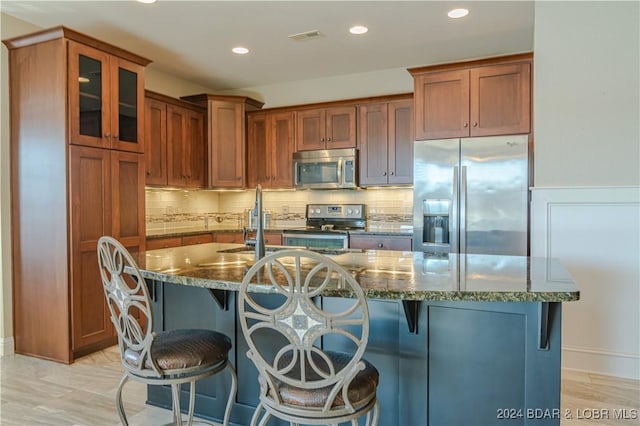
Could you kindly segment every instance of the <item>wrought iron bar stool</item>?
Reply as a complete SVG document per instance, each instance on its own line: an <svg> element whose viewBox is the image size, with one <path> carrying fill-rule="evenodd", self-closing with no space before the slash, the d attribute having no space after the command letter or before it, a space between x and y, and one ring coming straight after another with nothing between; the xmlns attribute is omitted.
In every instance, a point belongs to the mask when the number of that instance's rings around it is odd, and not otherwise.
<svg viewBox="0 0 640 426"><path fill-rule="evenodd" d="M180 405L180 384L190 383L190 395L188 417L188 424L192 425L195 402L195 381L208 377L225 369L231 374L232 382L224 417L224 426L228 425L232 403L237 389L237 380L235 371L228 359L228 354L231 348L231 341L226 335L212 330L192 329L183 329L154 333L152 309L146 285L135 262L125 247L112 237L102 236L98 243L98 259L103 287L110 311L112 320L117 332L122 365L125 371L117 389L116 406L122 424L128 425L122 399L122 390L125 383L130 379L153 385L171 385L173 411L174 419L178 425L182 424Z"/></svg>
<svg viewBox="0 0 640 426"><path fill-rule="evenodd" d="M256 262L244 277L238 296L238 312L242 330L249 347L247 355L257 368L260 388L259 403L251 420L251 425L265 425L271 416L296 424L336 424L346 421L358 426L358 418L366 414L366 425L378 425L379 407L376 395L379 375L375 367L362 358L368 341L369 319L367 304L363 291L350 273L326 256L306 250L283 250L267 256ZM352 296L339 299L339 304L322 306L318 296L335 289ZM252 286L274 286L277 294L263 295ZM340 350L332 351L323 349L323 344Z"/></svg>

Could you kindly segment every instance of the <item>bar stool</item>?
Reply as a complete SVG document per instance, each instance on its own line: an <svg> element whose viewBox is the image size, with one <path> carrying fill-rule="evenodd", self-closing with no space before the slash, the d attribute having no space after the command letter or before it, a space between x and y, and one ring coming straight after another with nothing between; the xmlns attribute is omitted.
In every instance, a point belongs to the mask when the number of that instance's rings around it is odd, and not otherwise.
<svg viewBox="0 0 640 426"><path fill-rule="evenodd" d="M153 319L151 305L146 284L135 262L125 247L112 237L104 236L98 240L98 259L103 287L111 315L111 319L117 332L122 365L125 371L117 389L116 406L122 424L128 425L122 399L122 390L125 383L130 379L153 385L171 385L173 411L174 419L178 425L182 424L179 395L181 383L190 383L190 396L188 416L188 424L192 425L195 402L195 381L208 377L225 369L231 374L232 382L224 417L224 426L228 425L232 403L237 389L237 380L235 371L228 359L228 354L231 348L231 341L226 335L212 330L190 329L171 330L158 333L153 332Z"/></svg>
<svg viewBox="0 0 640 426"><path fill-rule="evenodd" d="M375 367L362 358L368 341L369 325L369 314L363 291L350 273L326 256L306 250L282 250L262 258L245 275L238 296L238 311L241 327L249 348L247 355L257 368L260 388L259 403L251 420L251 425L264 425L272 415L294 424L336 424L348 421L358 426L357 419L366 414L365 425L378 425L379 409L376 393L379 375ZM335 306L319 302L318 297L324 292L338 289L348 292L352 298L344 297ZM330 351L322 348L322 343L329 343L341 351ZM276 294L264 296L265 286L272 286Z"/></svg>

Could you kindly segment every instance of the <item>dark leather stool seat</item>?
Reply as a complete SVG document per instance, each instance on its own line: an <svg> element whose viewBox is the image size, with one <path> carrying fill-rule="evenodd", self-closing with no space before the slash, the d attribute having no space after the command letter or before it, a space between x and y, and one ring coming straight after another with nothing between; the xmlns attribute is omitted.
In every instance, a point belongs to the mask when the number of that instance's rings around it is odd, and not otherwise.
<svg viewBox="0 0 640 426"><path fill-rule="evenodd" d="M283 403L294 406L321 408L330 396L332 386L327 386L315 389L304 389L276 380L275 382L281 399ZM375 397L377 386L379 382L379 374L376 368L370 363L363 359L365 368L357 373L348 388L348 399L356 409L365 405ZM345 368L351 359L351 355L330 351L323 351L331 360L337 371ZM307 361L306 375L307 381L314 382L322 378L315 372ZM299 379L300 366L298 360L290 373L286 375ZM292 356L289 352L280 359L280 366L291 364ZM332 407L337 409L345 404L342 396L338 395L333 402ZM323 363L319 356L313 356L316 365L322 367ZM328 369L324 368L326 374Z"/></svg>

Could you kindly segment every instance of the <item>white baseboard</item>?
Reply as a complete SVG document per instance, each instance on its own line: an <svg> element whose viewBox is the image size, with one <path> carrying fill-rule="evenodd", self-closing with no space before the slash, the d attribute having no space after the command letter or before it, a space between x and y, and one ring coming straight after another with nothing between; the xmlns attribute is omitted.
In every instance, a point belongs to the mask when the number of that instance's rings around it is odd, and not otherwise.
<svg viewBox="0 0 640 426"><path fill-rule="evenodd" d="M14 346L14 341L13 337L8 337L6 338L0 339L0 357L7 355L12 355L15 353L14 350L15 344Z"/></svg>
<svg viewBox="0 0 640 426"><path fill-rule="evenodd" d="M615 353L589 349L563 346L562 351L562 368L566 369L586 372L637 380L640 380L640 355L636 354Z"/></svg>

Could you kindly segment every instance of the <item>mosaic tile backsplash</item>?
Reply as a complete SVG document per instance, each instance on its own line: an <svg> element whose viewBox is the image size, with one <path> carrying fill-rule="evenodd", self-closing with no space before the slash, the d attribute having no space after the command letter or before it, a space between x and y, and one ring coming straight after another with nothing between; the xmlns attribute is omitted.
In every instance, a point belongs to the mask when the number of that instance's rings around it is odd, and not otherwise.
<svg viewBox="0 0 640 426"><path fill-rule="evenodd" d="M209 228L220 227L244 227L244 210L253 207L255 202L255 190L225 192L201 190L170 190L146 188L146 221L147 231L166 230L204 226ZM365 204L367 208L367 217L369 225L412 225L412 188L395 188L389 189L302 191L263 190L263 208L271 213L271 227L289 227L304 226L306 205L312 203L352 203Z"/></svg>

